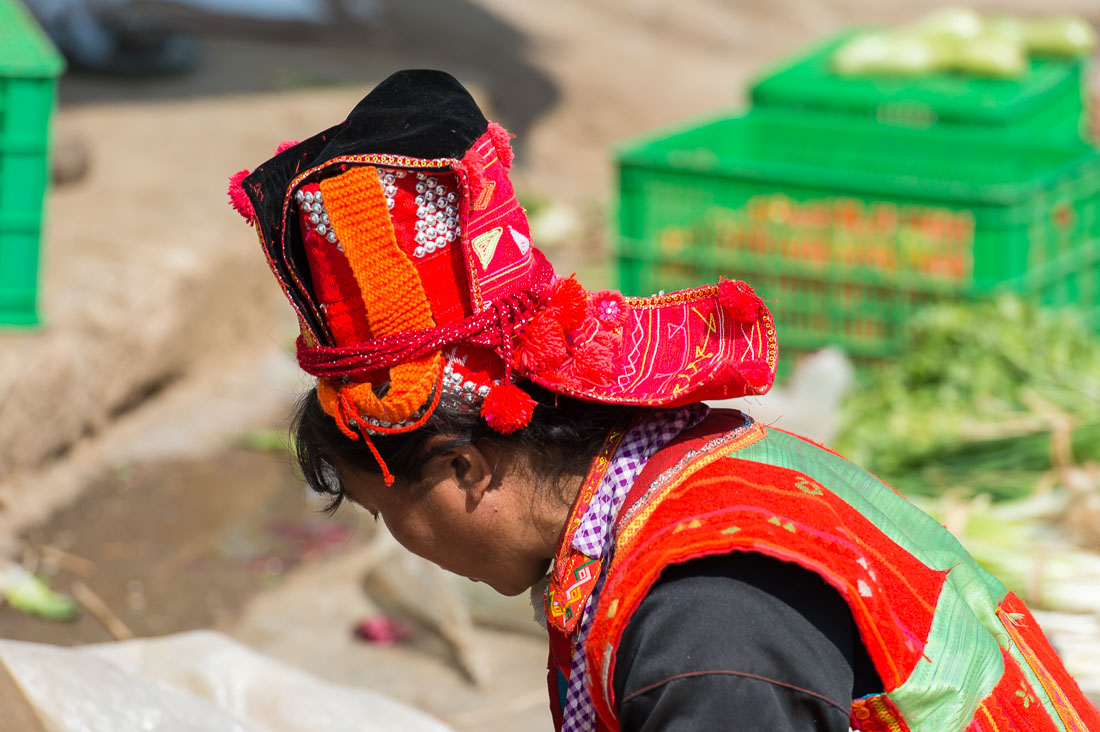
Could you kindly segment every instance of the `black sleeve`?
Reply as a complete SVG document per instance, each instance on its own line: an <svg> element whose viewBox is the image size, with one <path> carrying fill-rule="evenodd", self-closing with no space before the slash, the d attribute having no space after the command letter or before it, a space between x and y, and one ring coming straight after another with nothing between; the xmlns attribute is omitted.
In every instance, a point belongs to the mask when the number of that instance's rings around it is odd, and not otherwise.
<svg viewBox="0 0 1100 732"><path fill-rule="evenodd" d="M882 689L861 642L849 609L838 593L816 574L791 563L756 554L732 554L695 560L666 569L631 619L617 651L613 685L622 732L681 731L848 732L851 699Z"/></svg>

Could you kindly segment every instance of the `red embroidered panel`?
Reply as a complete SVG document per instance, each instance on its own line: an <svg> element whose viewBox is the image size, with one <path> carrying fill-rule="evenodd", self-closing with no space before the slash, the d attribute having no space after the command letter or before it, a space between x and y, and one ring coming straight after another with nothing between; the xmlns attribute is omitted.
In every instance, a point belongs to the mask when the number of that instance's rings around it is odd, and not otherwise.
<svg viewBox="0 0 1100 732"><path fill-rule="evenodd" d="M1084 695L1077 683L1067 672L1062 662L1026 606L1015 594L1010 593L997 609L998 616L1030 667L1038 678L1067 732L1087 732L1091 730L1100 730L1100 714Z"/></svg>
<svg viewBox="0 0 1100 732"><path fill-rule="evenodd" d="M1003 651L1004 674L990 695L980 704L970 725L966 728L966 732L1061 732L1050 718L1034 691L1023 675L1018 665L1007 653Z"/></svg>
<svg viewBox="0 0 1100 732"><path fill-rule="evenodd" d="M652 498L660 504L621 522L619 531L632 537L618 547L589 640L589 667L599 678L592 692L601 715L608 715L614 704L608 682L614 671L613 652L632 613L665 566L703 556L734 551L758 552L796 563L822 576L842 594L851 609L865 644L888 691L903 683L922 656L935 608L946 574L929 568L896 545L871 522L819 484L799 472L729 457L710 463L679 484L672 480L663 496ZM642 528L627 526L628 519L643 523Z"/></svg>

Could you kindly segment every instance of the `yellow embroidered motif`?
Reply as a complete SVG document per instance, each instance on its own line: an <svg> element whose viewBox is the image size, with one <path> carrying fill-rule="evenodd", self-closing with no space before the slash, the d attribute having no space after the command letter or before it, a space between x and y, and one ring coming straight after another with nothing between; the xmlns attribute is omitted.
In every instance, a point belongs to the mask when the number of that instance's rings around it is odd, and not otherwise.
<svg viewBox="0 0 1100 732"><path fill-rule="evenodd" d="M495 253L498 244L503 232L503 227L496 227L480 235L473 240L471 244L483 268L487 268Z"/></svg>

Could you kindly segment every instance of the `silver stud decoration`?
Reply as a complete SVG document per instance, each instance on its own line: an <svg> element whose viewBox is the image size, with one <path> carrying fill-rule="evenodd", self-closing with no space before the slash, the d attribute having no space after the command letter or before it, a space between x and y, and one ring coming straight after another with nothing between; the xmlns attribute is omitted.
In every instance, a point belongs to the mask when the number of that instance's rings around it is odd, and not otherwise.
<svg viewBox="0 0 1100 732"><path fill-rule="evenodd" d="M316 233L330 243L335 244L337 249L342 252L343 248L334 230L331 226L330 218L325 209L321 192L310 192L298 190L295 195L295 200L299 203L301 216L305 218Z"/></svg>
<svg viewBox="0 0 1100 732"><path fill-rule="evenodd" d="M454 353L448 355L444 370L442 387L443 391L443 398L447 404L465 411L480 409L480 404L490 392L491 384L485 381L478 381L478 375L471 373L466 375L458 369L464 369L464 359L452 361Z"/></svg>
<svg viewBox="0 0 1100 732"><path fill-rule="evenodd" d="M460 232L456 205L459 194L448 189L447 185L438 178L424 173L417 173L415 204L417 220L415 226L417 233L415 238L416 244L413 255L420 258L444 249L459 238Z"/></svg>

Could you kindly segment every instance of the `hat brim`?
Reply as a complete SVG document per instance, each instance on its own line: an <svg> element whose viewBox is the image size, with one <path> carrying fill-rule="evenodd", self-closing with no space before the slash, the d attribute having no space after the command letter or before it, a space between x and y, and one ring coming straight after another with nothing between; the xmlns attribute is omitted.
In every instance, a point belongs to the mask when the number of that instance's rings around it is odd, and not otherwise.
<svg viewBox="0 0 1100 732"><path fill-rule="evenodd" d="M708 399L725 399L767 392L775 378L778 349L773 317L765 307L760 307L758 316L751 321L740 321L720 303L718 284L646 297L622 297L621 303L625 311L619 327L620 346L613 375L607 379L587 383L557 371L531 374L527 377L541 386L561 394L596 402L663 407L677 406Z"/></svg>

